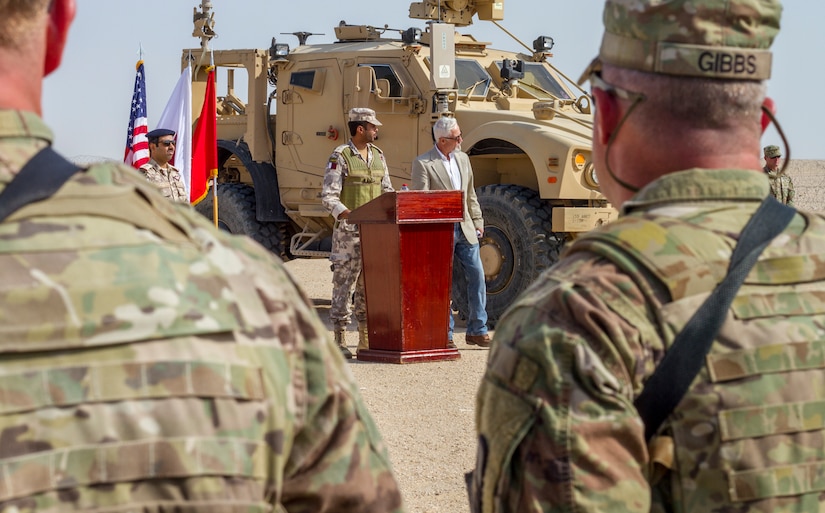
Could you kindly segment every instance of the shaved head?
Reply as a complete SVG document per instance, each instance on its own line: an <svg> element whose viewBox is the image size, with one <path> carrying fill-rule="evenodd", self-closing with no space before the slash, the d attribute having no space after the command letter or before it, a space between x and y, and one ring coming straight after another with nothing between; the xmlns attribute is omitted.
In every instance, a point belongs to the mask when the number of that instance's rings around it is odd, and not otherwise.
<svg viewBox="0 0 825 513"><path fill-rule="evenodd" d="M0 34L0 47L14 47L18 45L20 41L31 28L38 15L46 11L51 3L51 0L0 0Z"/></svg>

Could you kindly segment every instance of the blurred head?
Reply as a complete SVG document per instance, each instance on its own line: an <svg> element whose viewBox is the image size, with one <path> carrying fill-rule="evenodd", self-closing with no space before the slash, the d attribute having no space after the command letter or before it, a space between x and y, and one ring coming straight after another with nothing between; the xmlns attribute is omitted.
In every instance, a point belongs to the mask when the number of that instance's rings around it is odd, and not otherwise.
<svg viewBox="0 0 825 513"><path fill-rule="evenodd" d="M44 16L51 4L51 0L0 0L0 36L0 47L17 47L36 27L40 19Z"/></svg>
<svg viewBox="0 0 825 513"><path fill-rule="evenodd" d="M624 170L633 165L642 170L648 159L667 172L690 167L707 167L709 159L728 152L717 151L734 140L740 148L757 145L761 133L761 107L765 99L764 82L771 74L771 44L778 31L782 7L777 0L635 0L606 0L603 18L605 30L599 54L583 75L582 80L590 79L596 108L593 142L594 159L603 189L608 198L627 196L658 177L652 174L624 178ZM673 157L672 168L660 162L669 154Z"/></svg>
<svg viewBox="0 0 825 513"><path fill-rule="evenodd" d="M61 61L69 29L76 10L75 0L0 0L0 81L3 85L0 89L0 107L41 112L42 79L56 69Z"/></svg>

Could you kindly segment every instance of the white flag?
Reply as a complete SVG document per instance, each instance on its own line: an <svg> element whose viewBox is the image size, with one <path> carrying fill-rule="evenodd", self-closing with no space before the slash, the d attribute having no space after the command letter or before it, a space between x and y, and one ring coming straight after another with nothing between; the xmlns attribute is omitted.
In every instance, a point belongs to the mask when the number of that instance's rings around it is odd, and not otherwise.
<svg viewBox="0 0 825 513"><path fill-rule="evenodd" d="M172 164L181 172L188 197L190 192L191 174L192 142L191 83L192 71L188 65L183 71L168 102L161 115L157 128L164 128L176 131L176 148Z"/></svg>

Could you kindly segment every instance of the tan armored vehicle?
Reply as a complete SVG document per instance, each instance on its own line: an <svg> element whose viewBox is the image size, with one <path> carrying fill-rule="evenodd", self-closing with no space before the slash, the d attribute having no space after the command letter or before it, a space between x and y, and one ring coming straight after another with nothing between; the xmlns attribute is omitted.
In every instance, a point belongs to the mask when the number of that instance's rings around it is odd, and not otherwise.
<svg viewBox="0 0 825 513"><path fill-rule="evenodd" d="M431 124L445 112L456 116L463 131L463 148L472 160L478 195L487 227L480 249L487 281L489 318L492 325L538 273L555 262L565 240L615 218L616 214L600 193L591 159L590 144L592 121L589 98L549 63L552 38L538 37L533 44L525 53L497 50L455 28L470 25L473 16L494 22L503 18L503 1L473 0L427 0L410 6L410 16L423 27L400 30L342 23L334 29L337 42L326 44L305 44L309 33L297 32L299 44L292 48L273 39L270 48L214 51L214 66L229 70L218 76L219 224L226 230L251 236L283 258L328 257L333 221L321 205L320 196L326 162L335 147L348 141L346 114L351 107L372 107L383 124L377 143L385 154L396 190L409 181L413 158L433 147ZM193 54L202 64L210 61L201 55L215 33L211 2L203 0L195 15L195 36L201 38L201 48L182 52L185 66ZM204 65L193 72L193 113L200 114L206 75ZM246 70L246 100L239 99L235 86L235 70ZM466 300L459 287L454 287L454 305L466 314ZM196 207L212 218L212 197Z"/></svg>

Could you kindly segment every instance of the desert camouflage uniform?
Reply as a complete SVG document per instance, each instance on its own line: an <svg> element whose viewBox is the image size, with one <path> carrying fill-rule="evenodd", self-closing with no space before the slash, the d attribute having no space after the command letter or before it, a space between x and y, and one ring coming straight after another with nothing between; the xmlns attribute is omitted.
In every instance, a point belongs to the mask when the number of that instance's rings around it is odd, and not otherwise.
<svg viewBox="0 0 825 513"><path fill-rule="evenodd" d="M766 166L763 169L769 180L771 193L776 199L785 204L790 206L794 206L795 191L791 177L785 173L781 173L781 169L773 171Z"/></svg>
<svg viewBox="0 0 825 513"><path fill-rule="evenodd" d="M134 170L107 162L76 175L50 200L25 206L0 225L0 355L0 511L149 511L216 512L401 511L401 499L383 444L338 351L308 301L286 270L265 250L248 239L216 231L195 212L167 201ZM35 114L0 110L0 189L53 135Z"/></svg>
<svg viewBox="0 0 825 513"><path fill-rule="evenodd" d="M350 324L353 310L357 321L361 324L365 323L367 317L363 278L361 271L361 246L358 226L337 217L350 207L342 203L340 199L343 188L344 180L348 174L346 159L341 157L341 151L348 147L360 158L358 151L351 141L346 145L338 146L331 156L325 172L322 193L322 203L336 220L330 257L333 273L333 296L331 302L330 319L335 329L343 329ZM383 153L378 151L385 171L381 183L382 192L389 192L393 190ZM372 162L374 145L368 142L368 167ZM355 286L354 302L351 301Z"/></svg>
<svg viewBox="0 0 825 513"><path fill-rule="evenodd" d="M183 202L188 203L188 199L186 193L181 173L169 163L167 169L163 169L153 158L150 162L141 166L140 170L150 182L156 184L161 193L166 197L176 202Z"/></svg>
<svg viewBox="0 0 825 513"><path fill-rule="evenodd" d="M801 212L764 252L738 294L703 368L683 400L648 449L643 424L632 403L676 336L716 284L725 276L737 235L770 189L764 175L751 170L691 170L669 174L650 184L623 206L623 214L617 221L579 239L567 249L563 259L537 280L501 319L477 399L479 454L471 499L483 512L729 512L750 513L823 511L825 433L825 221L820 215Z"/></svg>

